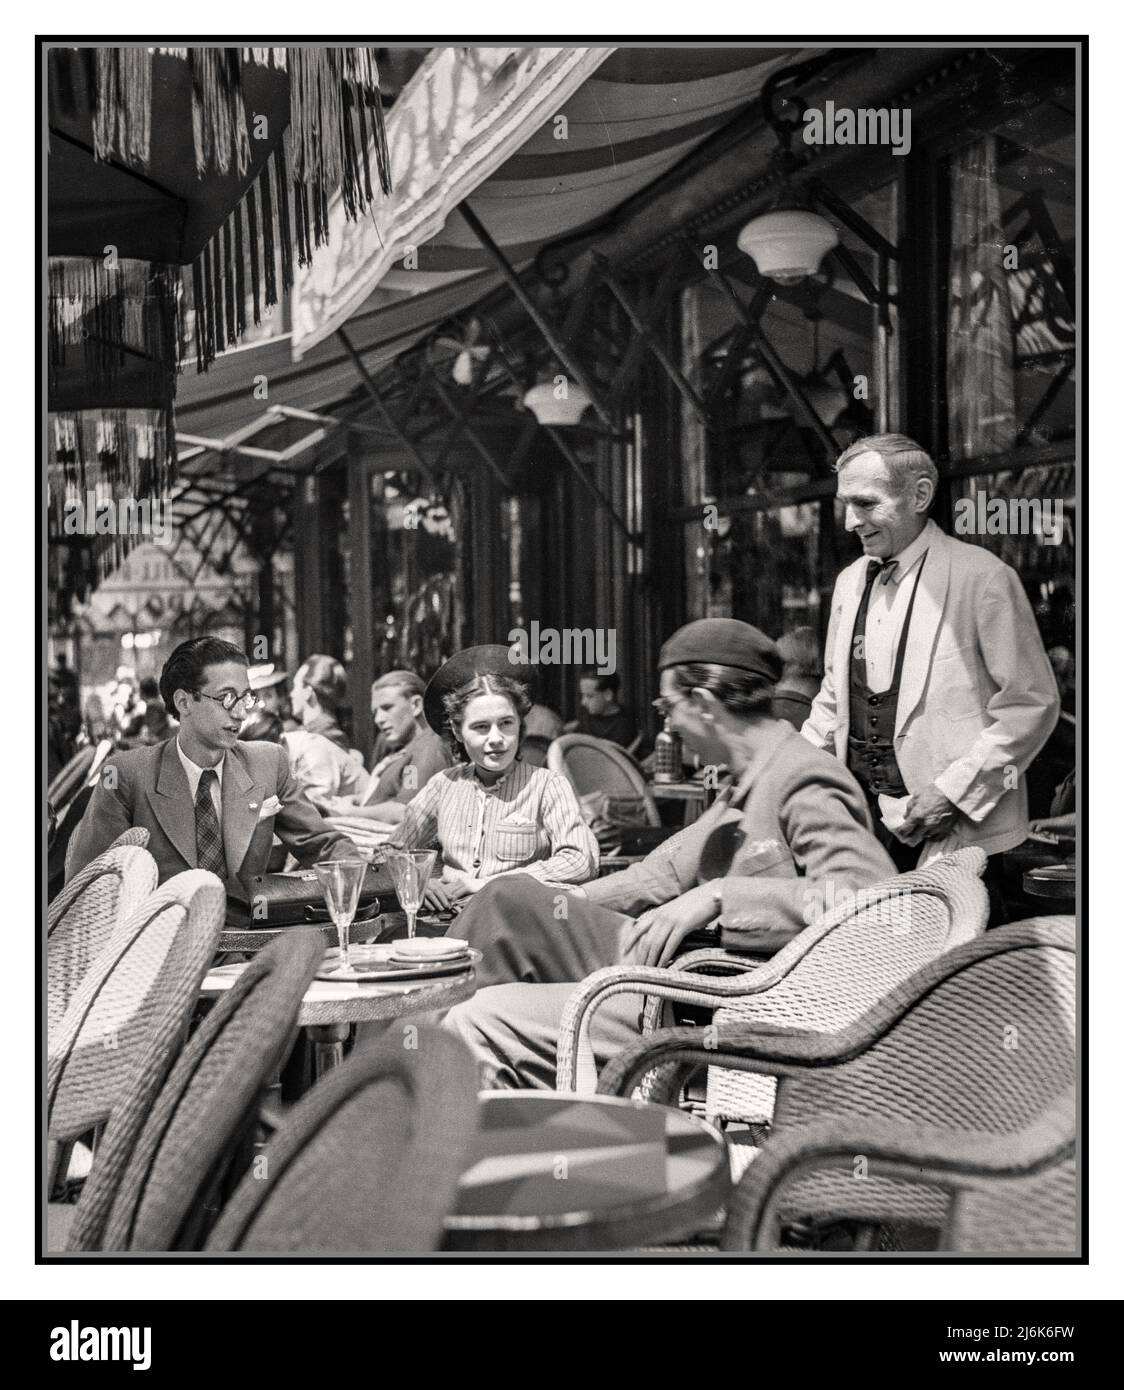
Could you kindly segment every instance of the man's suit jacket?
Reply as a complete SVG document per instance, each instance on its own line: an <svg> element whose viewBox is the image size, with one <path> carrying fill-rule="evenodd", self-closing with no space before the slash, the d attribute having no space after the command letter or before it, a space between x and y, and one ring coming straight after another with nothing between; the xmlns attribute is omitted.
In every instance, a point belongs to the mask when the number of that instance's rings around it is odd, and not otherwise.
<svg viewBox="0 0 1124 1390"><path fill-rule="evenodd" d="M850 893L896 874L894 865L874 835L864 795L852 775L835 757L814 748L786 723L778 722L739 782L726 788L701 817L636 865L585 886L588 900L634 917L701 884L721 880L722 942L745 949L773 951Z"/></svg>
<svg viewBox="0 0 1124 1390"><path fill-rule="evenodd" d="M221 782L222 828L229 881L266 873L274 832L302 864L333 856L358 857L358 851L349 839L325 823L298 787L283 747L267 742L237 742L226 754ZM108 761L76 834L68 878L104 851L122 831L137 825L149 830L149 851L157 862L160 882L197 864L194 804L174 738L154 746L124 751ZM274 814L261 814L276 803Z"/></svg>
<svg viewBox="0 0 1124 1390"><path fill-rule="evenodd" d="M928 522L929 551L920 576L907 640L894 734L895 752L903 780L911 795L932 783L963 812L945 838L928 842L921 863L967 844L978 844L990 855L1020 844L1027 832L1027 798L1023 774L1052 731L1060 708L1056 681L1018 574L990 551L952 538ZM801 733L807 740L846 761L848 748L850 651L856 616L864 588L868 560L864 555L843 571L836 581L826 647L824 681Z"/></svg>

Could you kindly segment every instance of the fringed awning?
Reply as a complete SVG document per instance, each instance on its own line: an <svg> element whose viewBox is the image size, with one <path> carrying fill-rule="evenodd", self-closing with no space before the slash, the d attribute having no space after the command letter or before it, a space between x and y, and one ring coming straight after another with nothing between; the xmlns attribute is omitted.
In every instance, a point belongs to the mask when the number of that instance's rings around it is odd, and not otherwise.
<svg viewBox="0 0 1124 1390"><path fill-rule="evenodd" d="M72 597L80 601L122 562L134 545L153 539L153 531L162 532L171 520L168 498L175 466L175 432L162 411L104 409L48 415L48 553L72 552L59 560L54 583L62 583L66 592L51 596L64 613Z"/></svg>
<svg viewBox="0 0 1124 1390"><path fill-rule="evenodd" d="M374 48L363 47L223 48L53 48L48 61L48 109L51 137L48 185L50 270L48 493L58 604L64 610L118 564L137 537L117 527L66 529L77 505L103 516L105 504L165 500L175 474L174 396L190 317L197 367L202 370L292 287L294 273L328 237L328 202L340 191L347 217L360 217L391 183Z"/></svg>
<svg viewBox="0 0 1124 1390"><path fill-rule="evenodd" d="M48 275L48 409L75 411L91 407L142 406L171 411L175 393L175 375L185 351L181 268L107 258L51 258Z"/></svg>
<svg viewBox="0 0 1124 1390"><path fill-rule="evenodd" d="M255 325L293 284L294 264L304 267L329 236L329 201L339 190L346 218L356 220L374 203L374 179L385 195L391 191L390 163L373 48L292 47L287 48L94 49L96 107L93 116L94 150L100 160L118 159L146 170L152 140L153 58L156 52L184 60L190 72L192 131L196 169L201 178L210 171L244 177L251 166L251 140L269 140L274 147L261 172L192 265L190 294L195 316L195 356L198 370L205 370L216 354L237 341L251 320ZM267 120L248 111L241 84L247 64L286 72L289 80L289 125L286 131L269 130Z"/></svg>

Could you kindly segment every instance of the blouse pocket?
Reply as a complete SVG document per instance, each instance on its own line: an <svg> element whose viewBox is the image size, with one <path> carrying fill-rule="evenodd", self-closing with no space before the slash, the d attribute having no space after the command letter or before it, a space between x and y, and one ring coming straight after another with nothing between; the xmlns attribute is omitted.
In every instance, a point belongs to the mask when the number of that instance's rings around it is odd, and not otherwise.
<svg viewBox="0 0 1124 1390"><path fill-rule="evenodd" d="M513 827L500 825L495 832L495 850L496 858L504 863L531 862L538 852L539 835L538 826L530 825Z"/></svg>

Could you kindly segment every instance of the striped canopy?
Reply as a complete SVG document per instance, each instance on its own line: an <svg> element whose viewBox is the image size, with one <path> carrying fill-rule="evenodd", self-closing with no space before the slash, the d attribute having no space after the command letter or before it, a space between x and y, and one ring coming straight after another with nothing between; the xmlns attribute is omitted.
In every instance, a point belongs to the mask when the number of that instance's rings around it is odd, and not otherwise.
<svg viewBox="0 0 1124 1390"><path fill-rule="evenodd" d="M374 373L442 322L464 312L501 282L493 263L457 211L439 212L444 203L465 199L516 269L526 269L545 245L596 230L598 224L692 153L698 145L756 100L769 73L792 60L793 48L667 46L587 50L490 50L439 49L431 53L399 97L386 120L395 189L410 189L411 170L401 164L410 145L403 132L420 141L421 112L438 121L455 150L429 140L428 188L415 196L404 218L395 196L359 223L346 223L340 206L333 208L329 243L294 286L293 333L219 359L206 377L182 379L176 408L181 432L222 436L247 423L245 383L253 373L269 376L269 401L312 410L341 399L355 388L354 366L332 335L343 324L368 369ZM537 58L540 76L559 101L527 103L525 125L484 131L478 112L467 117L479 142L458 142L455 90L481 92L480 63L489 63L495 82L546 52L551 62ZM405 246L416 248L416 269L403 266ZM516 147L489 173L496 148ZM418 236L423 225L433 224L427 241ZM418 210L441 213L425 222ZM464 175L463 160L478 179Z"/></svg>

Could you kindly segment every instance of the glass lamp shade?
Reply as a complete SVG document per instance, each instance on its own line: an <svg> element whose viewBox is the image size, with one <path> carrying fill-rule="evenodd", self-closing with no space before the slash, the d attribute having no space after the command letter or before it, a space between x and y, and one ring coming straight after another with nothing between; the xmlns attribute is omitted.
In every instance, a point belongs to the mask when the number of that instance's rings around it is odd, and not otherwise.
<svg viewBox="0 0 1124 1390"><path fill-rule="evenodd" d="M766 213L749 221L736 238L739 249L752 258L761 274L782 283L793 283L816 273L825 254L838 244L838 233L828 221L816 213L797 209L783 209Z"/></svg>
<svg viewBox="0 0 1124 1390"><path fill-rule="evenodd" d="M549 426L573 426L577 424L585 410L591 405L591 400L585 391L576 384L568 384L565 393L559 399L554 382L543 382L532 387L523 398L523 405L532 412L540 425Z"/></svg>

